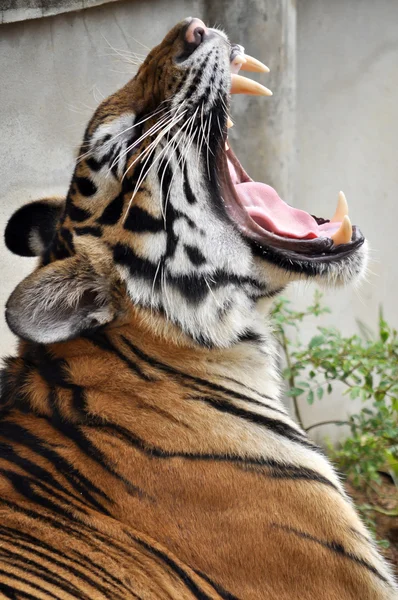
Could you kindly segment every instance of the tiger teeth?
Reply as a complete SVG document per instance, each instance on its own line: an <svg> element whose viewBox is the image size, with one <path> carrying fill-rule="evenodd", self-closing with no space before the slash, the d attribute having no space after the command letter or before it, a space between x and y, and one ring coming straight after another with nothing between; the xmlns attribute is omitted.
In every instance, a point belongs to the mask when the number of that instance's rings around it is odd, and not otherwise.
<svg viewBox="0 0 398 600"><path fill-rule="evenodd" d="M226 123L227 128L229 128L233 127L234 124L230 118L229 116L227 119L227 125Z"/></svg>
<svg viewBox="0 0 398 600"><path fill-rule="evenodd" d="M340 228L331 236L331 238L336 246L342 244L346 244L350 242L352 237L352 226L349 218L347 213L343 218Z"/></svg>
<svg viewBox="0 0 398 600"><path fill-rule="evenodd" d="M334 215L332 219L331 218L331 222L342 222L344 217L344 216L348 215L348 204L345 195L342 191L340 191L338 197L337 207Z"/></svg>
<svg viewBox="0 0 398 600"><path fill-rule="evenodd" d="M264 86L257 82L233 73L231 76L231 94L247 94L254 95L273 96L272 91Z"/></svg>
<svg viewBox="0 0 398 600"><path fill-rule="evenodd" d="M258 60L248 55L245 54L236 58L243 59L241 65L241 70L253 72L258 72L269 73L270 69L264 64Z"/></svg>

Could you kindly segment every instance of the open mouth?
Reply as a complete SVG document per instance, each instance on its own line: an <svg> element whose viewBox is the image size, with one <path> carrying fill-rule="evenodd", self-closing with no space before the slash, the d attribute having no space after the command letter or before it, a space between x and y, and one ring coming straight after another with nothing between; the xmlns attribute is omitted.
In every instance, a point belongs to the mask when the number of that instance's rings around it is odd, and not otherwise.
<svg viewBox="0 0 398 600"><path fill-rule="evenodd" d="M226 210L243 235L264 249L271 248L275 251L279 250L293 258L300 258L308 260L333 260L352 254L365 240L357 226L352 226L348 214L348 206L344 194L340 192L335 213L331 219L321 218L289 205L283 201L272 187L264 183L253 181L242 167L238 159L229 146L227 135L225 141L225 152L221 158L220 173L222 192ZM240 69L249 71L270 72L267 67L255 59L244 54L244 49L237 45L232 47L231 60L231 94L240 93L271 96L272 92L257 82L238 75ZM227 127L232 127L232 122L228 119Z"/></svg>

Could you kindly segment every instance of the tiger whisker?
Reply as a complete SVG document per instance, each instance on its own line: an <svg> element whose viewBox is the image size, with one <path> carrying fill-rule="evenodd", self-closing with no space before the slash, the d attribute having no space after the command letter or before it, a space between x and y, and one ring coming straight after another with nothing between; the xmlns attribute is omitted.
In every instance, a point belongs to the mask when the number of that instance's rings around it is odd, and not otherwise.
<svg viewBox="0 0 398 600"><path fill-rule="evenodd" d="M138 160L143 160L144 157L146 158L143 169L144 169L149 159L150 155L155 149L162 139L167 133L171 129L182 119L186 111L183 111L183 113L179 115L178 119L175 119L169 124L166 127L149 146L144 152L144 156L139 155L128 168L124 175L123 180L127 173ZM149 172L162 155L162 151L155 160L150 166L148 170L138 180L133 193L131 197L125 214L122 222L124 223L126 219L132 204L134 197L142 182L147 176Z"/></svg>
<svg viewBox="0 0 398 600"><path fill-rule="evenodd" d="M208 132L206 140L207 148L207 168L209 179L210 181L211 179L210 171L209 156L209 150L214 157L214 154L210 148L210 133L212 117L212 113L210 113L210 116L208 122Z"/></svg>
<svg viewBox="0 0 398 600"><path fill-rule="evenodd" d="M132 198L133 198L138 188L141 183L147 176L152 167L158 162L160 158L167 150L169 146L173 144L176 137L178 136L189 121L189 119L177 133L171 139L162 150L158 156L146 172L142 175L140 179L137 183ZM160 208L164 221L166 229L166 220L165 211L162 206L162 202L160 200ZM162 188L166 167L165 167L160 184L161 189ZM149 155L148 158L144 166L144 168L149 159ZM170 158L166 165L167 166L170 163ZM158 165L157 170L158 171L160 165ZM155 145L154 149L155 151L156 147ZM161 139L165 136L163 135ZM185 110L183 114L185 114Z"/></svg>
<svg viewBox="0 0 398 600"><path fill-rule="evenodd" d="M173 184L174 177L176 170L175 171L173 177L170 183L169 189L166 197L163 209L164 226L166 230L166 221L167 207L171 192L172 182ZM195 114L191 116L185 124L180 128L179 133L181 133L186 125L188 130L193 125L195 116L196 116L196 111ZM162 176L161 185L162 186L164 175L166 168L173 157L173 153L172 153L167 163L164 171ZM189 131L183 131L183 137L185 138L188 133L189 136ZM174 136L171 141L173 141L176 136ZM175 154L175 148L174 151ZM181 176L184 177L184 175Z"/></svg>
<svg viewBox="0 0 398 600"><path fill-rule="evenodd" d="M192 131L193 129L196 118L199 108L198 106L192 118L192 124L190 129L188 133L187 131L188 136L190 136L190 140L186 147L185 151L182 156L183 165L181 166L182 174L182 183L184 183L184 174L185 172L188 155L198 129L196 127L194 132Z"/></svg>
<svg viewBox="0 0 398 600"><path fill-rule="evenodd" d="M213 298L218 308L222 308L221 304L220 304L215 295L207 279L207 277L204 277L204 281L205 281L207 288L208 286L209 291Z"/></svg>
<svg viewBox="0 0 398 600"><path fill-rule="evenodd" d="M150 48L132 36L130 36L131 38L132 39L138 44L147 50L150 51Z"/></svg>
<svg viewBox="0 0 398 600"><path fill-rule="evenodd" d="M187 157L195 137L196 129L192 132L196 117L199 108L198 106L194 114L191 118L192 119L192 123L189 131L186 131L185 134L188 138L188 142L185 147L185 152L182 152L180 158L177 162L177 168L174 173L172 181L173 181L178 169L181 168L182 178L181 176L182 185L184 185L184 178L185 168ZM181 167L180 167L181 163L185 163Z"/></svg>
<svg viewBox="0 0 398 600"><path fill-rule="evenodd" d="M163 136L163 134L167 133L168 129L162 129L162 127L169 128L175 126L173 125L181 119L179 117L176 121L176 117L174 115L170 120L166 120L166 125L163 121L161 124L162 125L156 124L156 129L152 130L152 135L160 129L162 130L160 134L158 134L157 138L144 150L142 154L139 155L127 169L123 176L123 180L131 168L140 158L142 161L157 144ZM148 136L148 131L145 136L141 136L143 139ZM133 145L128 149L132 149L132 147L138 143L138 141ZM183 114L186 112L185 110Z"/></svg>
<svg viewBox="0 0 398 600"><path fill-rule="evenodd" d="M118 154L116 158L113 161L108 170L108 173L111 172L112 168L130 151L135 147L141 143L147 137L154 133L158 130L167 122L170 117L168 114L162 116L162 118L158 121L136 140L126 148ZM139 124L145 121L149 119L146 119Z"/></svg>
<svg viewBox="0 0 398 600"><path fill-rule="evenodd" d="M184 153L185 155L188 148L189 150L189 142L191 138L192 129L197 112L198 109L196 109L195 113L189 118L190 126L185 132L184 130L184 141L187 137L188 138L188 142L185 146L185 153L181 152L181 156L177 162L177 168L179 168L182 161L183 161ZM177 173L177 169L175 169L171 183L173 182Z"/></svg>
<svg viewBox="0 0 398 600"><path fill-rule="evenodd" d="M154 306L153 298L154 296L154 291L156 283L157 276L162 262L163 258L161 257L158 263L158 264L154 277L152 285L151 294L151 313L153 312Z"/></svg>
<svg viewBox="0 0 398 600"><path fill-rule="evenodd" d="M124 60L126 60L127 57L123 55L123 51L116 49L107 39L104 35L105 34L101 33L102 36L108 45L111 50L118 56Z"/></svg>

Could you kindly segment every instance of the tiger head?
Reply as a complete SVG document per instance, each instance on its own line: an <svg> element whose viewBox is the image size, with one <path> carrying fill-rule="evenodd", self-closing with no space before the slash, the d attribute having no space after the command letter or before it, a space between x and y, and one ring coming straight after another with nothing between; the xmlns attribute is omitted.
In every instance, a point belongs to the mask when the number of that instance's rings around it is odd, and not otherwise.
<svg viewBox="0 0 398 600"><path fill-rule="evenodd" d="M11 217L6 230L6 244L16 254L41 256L38 268L16 287L7 304L6 315L9 326L21 338L45 344L69 339L98 328L128 321L130 311L139 311L154 323L165 322L187 339L202 345L224 347L255 333L261 319L258 308L261 299L272 297L295 279L313 279L329 284L343 284L362 274L366 261L364 238L358 228L350 225L343 196L334 219L325 220L288 206L269 185L251 180L228 145L227 128L231 91L267 94L267 89L236 74L240 66L249 70L266 70L255 60L245 56L242 46L232 44L221 30L207 28L201 20L189 18L177 24L149 54L133 79L99 106L87 127L66 200L48 199L26 204Z"/></svg>

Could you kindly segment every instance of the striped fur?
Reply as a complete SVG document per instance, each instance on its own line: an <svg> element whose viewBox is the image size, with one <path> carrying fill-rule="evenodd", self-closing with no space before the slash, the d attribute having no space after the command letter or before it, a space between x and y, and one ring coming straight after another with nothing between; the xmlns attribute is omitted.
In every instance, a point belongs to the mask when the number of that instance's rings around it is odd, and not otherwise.
<svg viewBox="0 0 398 600"><path fill-rule="evenodd" d="M276 348L266 317L271 297L294 278L316 277L323 281L341 283L359 275L366 261L364 246L336 261L312 263L299 258L288 270L277 252L258 251L241 235L223 209L217 177L226 117L221 104L228 102L229 44L223 33L215 32L207 43L187 55L183 36L189 21L177 25L150 54L134 80L100 106L88 127L66 202L53 199L25 207L12 218L6 231L14 252L40 254L40 266L15 289L7 305L7 321L21 339L17 357L7 359L1 378L0 463L0 597L13 599L272 600L392 600L398 596L393 578L357 515L330 463L288 414L281 400ZM179 125L170 120L170 135L157 140L168 120L157 129L163 108L175 119L181 107L188 107ZM185 137L180 128L183 122L197 132ZM147 173L144 161L158 164Z"/></svg>

